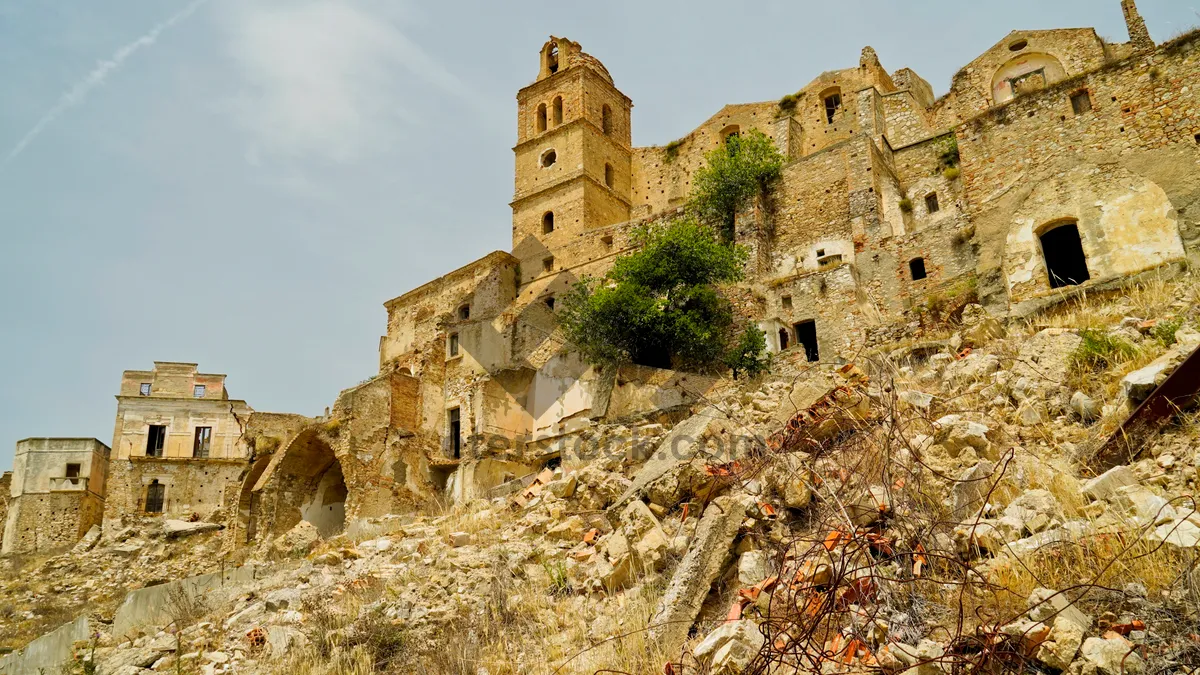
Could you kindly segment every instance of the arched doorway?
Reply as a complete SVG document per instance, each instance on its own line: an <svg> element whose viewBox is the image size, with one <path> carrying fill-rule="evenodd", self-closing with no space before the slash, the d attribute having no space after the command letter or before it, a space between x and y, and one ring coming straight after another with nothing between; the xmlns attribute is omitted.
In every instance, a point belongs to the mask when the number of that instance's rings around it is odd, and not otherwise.
<svg viewBox="0 0 1200 675"><path fill-rule="evenodd" d="M341 465L327 440L317 428L304 430L276 456L253 484L247 505L249 513L247 530L276 536L289 530L302 520L306 520L315 526L324 537L334 536L344 529L348 491Z"/></svg>
<svg viewBox="0 0 1200 675"><path fill-rule="evenodd" d="M1065 221L1051 226L1040 234L1039 238L1051 289L1080 284L1091 278L1076 221Z"/></svg>

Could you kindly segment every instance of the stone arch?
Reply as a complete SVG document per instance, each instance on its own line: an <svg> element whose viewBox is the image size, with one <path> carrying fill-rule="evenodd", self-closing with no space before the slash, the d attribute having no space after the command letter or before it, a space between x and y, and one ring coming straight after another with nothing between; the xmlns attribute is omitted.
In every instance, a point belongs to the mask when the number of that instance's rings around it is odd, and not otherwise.
<svg viewBox="0 0 1200 675"><path fill-rule="evenodd" d="M1178 224L1178 215L1165 191L1155 182L1115 164L1102 166L1088 164L1048 177L1030 177L1028 184L1034 186L1016 209L1005 240L1002 264L1011 306L1019 310L1019 305L1064 290L1052 289L1041 242L1042 235L1064 224L1075 224L1090 277L1080 285L1085 287L1184 260L1185 254Z"/></svg>
<svg viewBox="0 0 1200 675"><path fill-rule="evenodd" d="M272 460L274 455L262 455L255 460L242 483L238 503L236 540L238 544L248 543L256 539L256 503L261 496L252 490Z"/></svg>
<svg viewBox="0 0 1200 675"><path fill-rule="evenodd" d="M272 459L251 489L258 496L254 498L257 510L248 528L265 535L276 536L289 530L302 520L310 521L326 538L344 530L346 507L349 493L340 463L328 441L319 428L313 427L303 431Z"/></svg>
<svg viewBox="0 0 1200 675"><path fill-rule="evenodd" d="M836 86L832 86L821 92L818 99L822 108L826 123L831 124L835 122L839 113L843 108L842 92L840 87Z"/></svg>
<svg viewBox="0 0 1200 675"><path fill-rule="evenodd" d="M1002 65L994 73L989 90L994 105L1005 103L1020 94L1036 90L1065 79L1068 73L1057 58L1049 54L1037 52L1019 54Z"/></svg>

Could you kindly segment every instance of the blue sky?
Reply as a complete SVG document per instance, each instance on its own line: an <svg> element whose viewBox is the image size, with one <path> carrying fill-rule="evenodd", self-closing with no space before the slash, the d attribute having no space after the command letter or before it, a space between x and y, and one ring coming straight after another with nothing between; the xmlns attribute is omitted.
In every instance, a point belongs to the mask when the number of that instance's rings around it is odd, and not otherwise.
<svg viewBox="0 0 1200 675"><path fill-rule="evenodd" d="M373 374L385 318L382 302L496 249L510 247L515 92L536 76L538 50L549 34L568 36L605 63L621 89L634 100L634 144L661 144L683 135L726 103L777 99L826 70L856 65L861 47L871 44L888 70L911 66L943 94L953 73L1013 29L1094 26L1108 39L1126 40L1119 0L1012 0L1002 3L770 0L734 5L706 0L519 3L381 0L0 0L0 322L0 468L10 467L14 441L31 436L94 436L109 444L121 370L149 368L154 360L198 361L203 371L227 373L230 392L258 409L317 414L343 389ZM1195 1L1140 0L1153 37L1160 42L1200 23Z"/></svg>

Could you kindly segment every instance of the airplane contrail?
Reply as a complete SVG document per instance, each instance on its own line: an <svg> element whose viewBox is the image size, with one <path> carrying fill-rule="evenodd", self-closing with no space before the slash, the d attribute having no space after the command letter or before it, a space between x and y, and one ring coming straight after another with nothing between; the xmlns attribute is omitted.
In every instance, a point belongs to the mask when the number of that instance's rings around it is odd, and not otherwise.
<svg viewBox="0 0 1200 675"><path fill-rule="evenodd" d="M130 43L120 48L109 58L99 62L90 73L62 94L54 106L41 117L38 121L16 144L6 156L4 163L7 164L22 152L52 123L67 110L81 103L91 91L102 85L110 74L121 67L128 58L141 49L155 44L161 33L188 18L208 0L194 0L181 11L155 26L147 33Z"/></svg>

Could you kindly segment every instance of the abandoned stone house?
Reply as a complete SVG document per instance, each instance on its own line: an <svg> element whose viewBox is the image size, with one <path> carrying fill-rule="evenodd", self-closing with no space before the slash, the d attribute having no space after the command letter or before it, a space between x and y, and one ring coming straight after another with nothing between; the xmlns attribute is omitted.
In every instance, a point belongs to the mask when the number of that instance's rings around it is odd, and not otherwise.
<svg viewBox="0 0 1200 675"><path fill-rule="evenodd" d="M285 531L304 518L329 534L351 519L397 511L442 490L456 500L498 494L552 462L572 462L571 447L595 422L670 412L708 391L714 378L634 365L599 370L584 362L556 332L556 301L578 278L601 275L629 245L633 228L677 214L706 155L734 135L757 130L772 138L786 163L771 200L739 215L735 236L752 254L738 306L767 332L769 349L823 365L847 361L941 298L974 293L993 315L1024 315L1062 297L1199 261L1200 135L1200 35L1190 34L1158 46L1152 41L1133 0L1121 1L1131 40L1109 43L1090 28L1012 32L960 69L942 97L910 68L888 72L869 46L853 67L824 73L782 100L727 105L694 130L666 146L633 147L631 104L602 63L569 39L553 37L540 48L536 79L518 92L511 252L497 251L385 303L387 321L377 376L340 393L331 413L318 419L258 412L226 396L223 376L200 375L193 364L156 363L153 372L126 371L119 396L106 518L131 513L205 513L220 508L239 545Z"/></svg>
<svg viewBox="0 0 1200 675"><path fill-rule="evenodd" d="M98 440L79 438L31 438L17 441L13 469L6 492L8 506L0 549L4 553L24 553L48 550L72 544L95 525L100 524L103 517L110 449Z"/></svg>

